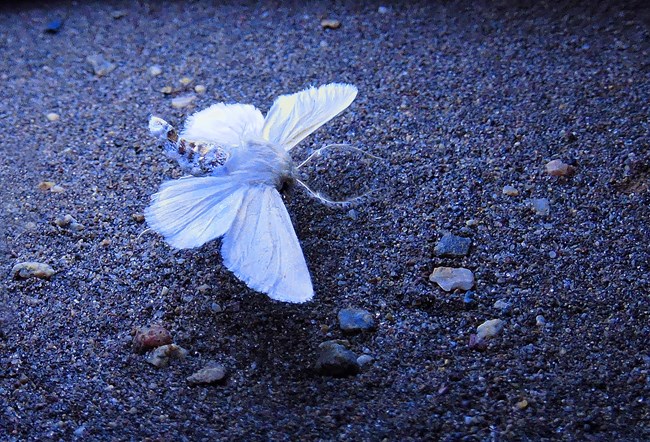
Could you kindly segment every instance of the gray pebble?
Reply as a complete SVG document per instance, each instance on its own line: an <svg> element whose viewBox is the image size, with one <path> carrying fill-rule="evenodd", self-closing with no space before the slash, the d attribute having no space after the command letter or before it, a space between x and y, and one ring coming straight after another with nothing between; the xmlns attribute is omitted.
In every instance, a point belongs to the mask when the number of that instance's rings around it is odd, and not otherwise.
<svg viewBox="0 0 650 442"><path fill-rule="evenodd" d="M90 69L95 75L100 76L106 75L115 69L116 65L110 62L104 58L102 54L94 54L86 57L86 61L88 64Z"/></svg>
<svg viewBox="0 0 650 442"><path fill-rule="evenodd" d="M509 303L503 300L498 300L494 303L493 307L502 311L505 312L509 311L511 308L511 303Z"/></svg>
<svg viewBox="0 0 650 442"><path fill-rule="evenodd" d="M357 362L360 367L362 367L370 364L374 359L372 356L365 354L363 354L357 358Z"/></svg>
<svg viewBox="0 0 650 442"><path fill-rule="evenodd" d="M218 364L209 365L188 377L187 376L187 381L189 385L208 385L218 383L224 380L227 374L226 370L222 365Z"/></svg>
<svg viewBox="0 0 650 442"><path fill-rule="evenodd" d="M183 348L175 344L170 344L168 345L164 345L159 347L154 350L147 356L146 361L151 364L159 368L163 368L168 366L170 359L184 359L188 352Z"/></svg>
<svg viewBox="0 0 650 442"><path fill-rule="evenodd" d="M352 308L346 308L339 311L338 316L339 324L342 331L352 333L371 330L375 328L375 323L374 318L371 313L364 309Z"/></svg>
<svg viewBox="0 0 650 442"><path fill-rule="evenodd" d="M530 200L530 204L533 209L537 215L544 216L549 215L550 211L550 204L548 199L544 198L535 198Z"/></svg>
<svg viewBox="0 0 650 442"><path fill-rule="evenodd" d="M435 247L434 252L436 256L445 257L460 257L465 256L468 254L471 243L471 239L454 235L450 233L446 233L440 240Z"/></svg>

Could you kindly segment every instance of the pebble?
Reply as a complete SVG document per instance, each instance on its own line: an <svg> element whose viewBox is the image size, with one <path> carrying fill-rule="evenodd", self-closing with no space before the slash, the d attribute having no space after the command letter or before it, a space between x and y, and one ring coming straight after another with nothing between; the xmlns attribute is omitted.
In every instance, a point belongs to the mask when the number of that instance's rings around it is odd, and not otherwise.
<svg viewBox="0 0 650 442"><path fill-rule="evenodd" d="M149 75L153 76L157 76L161 74L162 72L162 67L158 65L153 65L149 67L148 70Z"/></svg>
<svg viewBox="0 0 650 442"><path fill-rule="evenodd" d="M159 368L168 367L170 359L184 359L189 351L175 344L170 344L158 347L149 354L146 359L147 362Z"/></svg>
<svg viewBox="0 0 650 442"><path fill-rule="evenodd" d="M496 319L485 321L485 322L478 326L476 336L478 342L497 336L503 329L505 324L504 320Z"/></svg>
<svg viewBox="0 0 650 442"><path fill-rule="evenodd" d="M91 69L92 72L97 76L102 76L108 74L116 68L116 65L110 62L104 58L102 54L94 54L86 57L86 61Z"/></svg>
<svg viewBox="0 0 650 442"><path fill-rule="evenodd" d="M206 92L206 86L202 85L197 85L194 87L194 91L199 94L202 94Z"/></svg>
<svg viewBox="0 0 650 442"><path fill-rule="evenodd" d="M142 353L155 348L172 343L172 338L171 334L167 329L160 325L150 325L152 326L141 327L136 330L132 341L134 352Z"/></svg>
<svg viewBox="0 0 650 442"><path fill-rule="evenodd" d="M378 13L383 14L385 14L389 12L389 9L385 6L379 6L378 9Z"/></svg>
<svg viewBox="0 0 650 442"><path fill-rule="evenodd" d="M536 325L540 327L542 327L546 325L546 321L543 315L537 315L536 318Z"/></svg>
<svg viewBox="0 0 650 442"><path fill-rule="evenodd" d="M470 219L465 222L465 223L467 227L474 227L478 226L479 222L478 220L474 219Z"/></svg>
<svg viewBox="0 0 650 442"><path fill-rule="evenodd" d="M352 333L357 333L357 332L373 330L375 327L375 323L373 315L369 312L367 310L355 308L346 308L339 311L338 318L340 327L343 332Z"/></svg>
<svg viewBox="0 0 650 442"><path fill-rule="evenodd" d="M564 163L561 159L556 159L549 162L545 165L546 173L550 176L564 176L569 175L573 172L573 168L568 164Z"/></svg>
<svg viewBox="0 0 650 442"><path fill-rule="evenodd" d="M128 12L125 10L116 10L112 12L111 13L111 17L114 19L120 19L128 15Z"/></svg>
<svg viewBox="0 0 650 442"><path fill-rule="evenodd" d="M138 223L141 223L145 221L145 217L144 214L140 213L133 213L131 216L132 220Z"/></svg>
<svg viewBox="0 0 650 442"><path fill-rule="evenodd" d="M322 28L327 29L338 29L341 25L340 21L335 19L323 19L322 21L321 19L321 24Z"/></svg>
<svg viewBox="0 0 650 442"><path fill-rule="evenodd" d="M193 80L189 77L183 77L178 81L184 86L185 86L189 85L192 81Z"/></svg>
<svg viewBox="0 0 650 442"><path fill-rule="evenodd" d="M222 365L218 364L211 364L200 370L188 377L186 379L189 385L208 385L218 383L225 379L227 374L226 370Z"/></svg>
<svg viewBox="0 0 650 442"><path fill-rule="evenodd" d="M363 367L372 363L374 359L371 355L363 354L357 358L357 362L360 367Z"/></svg>
<svg viewBox="0 0 650 442"><path fill-rule="evenodd" d="M172 100L172 107L177 108L183 108L188 106L197 98L195 95L191 94L192 95L186 95L177 97L173 99Z"/></svg>
<svg viewBox="0 0 650 442"><path fill-rule="evenodd" d="M46 118L50 121L52 122L57 121L60 119L60 115L56 113L52 112L46 114Z"/></svg>
<svg viewBox="0 0 650 442"><path fill-rule="evenodd" d="M549 215L550 211L550 204L548 199L544 198L535 198L530 201L531 206L536 213L536 214L541 216L545 216Z"/></svg>
<svg viewBox="0 0 650 442"><path fill-rule="evenodd" d="M519 410L522 410L528 407L528 402L526 399L522 399L522 400L517 402L516 404L516 408Z"/></svg>
<svg viewBox="0 0 650 442"><path fill-rule="evenodd" d="M64 192L65 189L61 186L59 185L55 185L50 188L50 192L55 193L60 193Z"/></svg>
<svg viewBox="0 0 650 442"><path fill-rule="evenodd" d="M338 340L324 342L319 345L320 353L315 366L316 371L323 375L338 377L342 377L357 374L360 370L360 366L357 360L357 356L343 345L344 341Z"/></svg>
<svg viewBox="0 0 650 442"><path fill-rule="evenodd" d="M47 264L36 262L23 262L13 266L11 273L15 279L25 279L29 278L34 277L41 279L48 279L56 273L51 266Z"/></svg>
<svg viewBox="0 0 650 442"><path fill-rule="evenodd" d="M511 303L509 303L503 300L498 300L494 303L493 307L502 311L505 312L509 311L511 308Z"/></svg>
<svg viewBox="0 0 650 442"><path fill-rule="evenodd" d="M511 185L507 185L503 187L502 193L508 196L515 196L519 195L519 191L513 186Z"/></svg>
<svg viewBox="0 0 650 442"><path fill-rule="evenodd" d="M165 86L160 89L160 92L167 95L172 93L173 92L173 88L170 86Z"/></svg>
<svg viewBox="0 0 650 442"><path fill-rule="evenodd" d="M84 229L83 225L77 222L75 218L68 214L65 215L65 216L57 218L54 222L59 228L69 229L73 231L80 231Z"/></svg>
<svg viewBox="0 0 650 442"><path fill-rule="evenodd" d="M52 187L55 186L55 183L50 181L40 181L37 187L41 190L43 191L47 191L51 190Z"/></svg>
<svg viewBox="0 0 650 442"><path fill-rule="evenodd" d="M456 289L467 290L471 289L474 284L474 275L469 269L463 268L439 267L434 269L429 278L433 282L437 283L444 291L451 291Z"/></svg>
<svg viewBox="0 0 650 442"><path fill-rule="evenodd" d="M471 239L454 235L446 232L433 249L436 256L445 257L460 257L465 256L468 254L471 243Z"/></svg>

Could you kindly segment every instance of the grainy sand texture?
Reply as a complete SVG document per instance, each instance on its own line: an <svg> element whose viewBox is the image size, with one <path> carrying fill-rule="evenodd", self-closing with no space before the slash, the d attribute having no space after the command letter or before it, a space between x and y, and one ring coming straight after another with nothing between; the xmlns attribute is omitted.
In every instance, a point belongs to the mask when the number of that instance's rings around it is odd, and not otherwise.
<svg viewBox="0 0 650 442"><path fill-rule="evenodd" d="M644 2L334 2L48 2L3 6L0 13L0 435L1 441L96 440L102 441L329 440L388 441L650 440L650 298L650 10ZM354 83L360 94L348 109L291 151L297 162L326 144L347 143L383 159L372 163L318 159L300 172L332 189L353 182L375 190L359 204L341 209L324 206L296 188L285 199L312 276L316 295L308 304L282 304L250 290L223 267L218 239L192 250L174 250L146 226L142 213L160 184L181 174L146 128L152 113L181 128L186 116L217 102L254 104L266 113L276 96L331 82Z"/></svg>

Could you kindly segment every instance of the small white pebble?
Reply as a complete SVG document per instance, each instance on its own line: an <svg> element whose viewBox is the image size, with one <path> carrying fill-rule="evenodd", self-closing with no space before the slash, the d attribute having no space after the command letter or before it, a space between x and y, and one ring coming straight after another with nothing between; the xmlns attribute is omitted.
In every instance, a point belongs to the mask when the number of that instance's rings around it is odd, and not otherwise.
<svg viewBox="0 0 650 442"><path fill-rule="evenodd" d="M194 89L196 93L201 94L205 93L206 91L206 86L202 85L196 85Z"/></svg>
<svg viewBox="0 0 650 442"><path fill-rule="evenodd" d="M550 251L549 254L548 254L551 259L553 259L557 257L557 253L554 251Z"/></svg>
<svg viewBox="0 0 650 442"><path fill-rule="evenodd" d="M503 187L502 193L509 196L515 196L519 195L519 191L514 187L510 185L507 185Z"/></svg>
<svg viewBox="0 0 650 442"><path fill-rule="evenodd" d="M177 108L177 109L186 107L190 105L197 98L195 95L191 94L192 95L186 95L177 97L172 99L172 107Z"/></svg>
<svg viewBox="0 0 650 442"><path fill-rule="evenodd" d="M162 72L162 68L158 65L153 65L149 67L148 71L149 75L153 76L157 76L161 74Z"/></svg>
<svg viewBox="0 0 650 442"><path fill-rule="evenodd" d="M546 325L546 321L543 315L537 315L536 318L536 325L539 326L544 326Z"/></svg>
<svg viewBox="0 0 650 442"><path fill-rule="evenodd" d="M505 323L503 320L497 319L494 319L486 321L477 327L477 339L480 341L491 338L497 335L501 332L504 327Z"/></svg>
<svg viewBox="0 0 650 442"><path fill-rule="evenodd" d="M565 176L570 174L573 172L573 168L569 165L558 159L556 159L547 163L545 166L547 174L551 176Z"/></svg>
<svg viewBox="0 0 650 442"><path fill-rule="evenodd" d="M56 113L52 112L47 114L46 115L47 119L52 122L57 121L60 119L60 115Z"/></svg>
<svg viewBox="0 0 650 442"><path fill-rule="evenodd" d="M179 80L179 82L184 86L185 86L189 85L192 81L192 79L188 77L184 77Z"/></svg>

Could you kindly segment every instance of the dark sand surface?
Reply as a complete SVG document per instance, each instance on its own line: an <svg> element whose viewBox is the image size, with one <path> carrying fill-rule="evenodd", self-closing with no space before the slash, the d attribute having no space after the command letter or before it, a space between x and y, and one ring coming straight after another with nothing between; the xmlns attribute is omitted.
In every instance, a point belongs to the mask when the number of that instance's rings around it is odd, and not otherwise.
<svg viewBox="0 0 650 442"><path fill-rule="evenodd" d="M383 4L309 2L211 5L210 1L163 5L158 2L23 4L0 12L0 186L2 207L0 257L0 440L650 440L649 266L650 218L650 12L643 4L538 2L530 8L506 3L488 6L469 2ZM297 190L287 202L314 281L316 299L304 305L283 304L249 290L222 266L217 240L195 250L173 250L137 219L161 183L180 174L147 131L146 122L152 112L180 127L186 116L217 101L253 103L266 113L275 96L334 81L354 83L361 92L351 107L296 148L297 159L328 143L346 142L387 159L390 166L378 177L364 169L381 191L351 212L324 207ZM321 342L342 337L336 313L346 306L365 308L376 317L378 330L348 337L350 351L375 358L359 375L343 378L326 377L313 370ZM190 354L162 369L150 365L130 347L135 327L161 323ZM472 269L477 282L470 295L445 292L427 279L433 268L444 265ZM467 258L435 257L434 246L445 231L473 239ZM230 374L224 385L189 387L186 378L210 362L222 363ZM48 263L57 273L49 279L13 280L11 268L23 260ZM477 326L489 319L504 319L505 329L482 350L468 345ZM101 78L88 71L87 56L100 53L117 67ZM548 177L543 165L559 158L576 168L571 177ZM197 84L207 87L190 108L174 109L170 100L191 92ZM547 198L551 213L542 217L529 208L530 198ZM57 226L54 221L68 213L85 227L81 232ZM43 33L48 21L66 19L58 34ZM340 29L321 29L322 18L340 19ZM63 187L59 193L38 189L43 180ZM520 193L509 197L501 189L512 184ZM163 68L159 77L147 73L152 64ZM170 96L159 92L166 85L176 89ZM45 117L51 111L60 115L58 122Z"/></svg>

